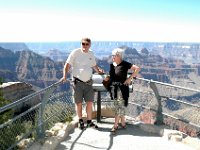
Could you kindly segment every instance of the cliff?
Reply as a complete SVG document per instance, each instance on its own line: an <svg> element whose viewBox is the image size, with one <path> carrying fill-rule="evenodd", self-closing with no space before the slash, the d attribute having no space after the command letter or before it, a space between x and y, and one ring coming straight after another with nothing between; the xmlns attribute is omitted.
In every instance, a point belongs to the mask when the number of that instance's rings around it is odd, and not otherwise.
<svg viewBox="0 0 200 150"><path fill-rule="evenodd" d="M0 92L1 90L3 94L3 98L10 101L10 102L14 102L34 92L36 92L31 88L33 87L29 84L24 82L8 82L6 83L2 83L4 84L0 85ZM25 103L27 102L17 105L17 107L15 107L15 112L20 112L23 106L24 107L28 107L26 106L30 107L34 105L40 101L37 100L33 100L35 101L32 101L28 103Z"/></svg>
<svg viewBox="0 0 200 150"><path fill-rule="evenodd" d="M11 101L12 102L13 102L32 93L35 91L33 90L31 85L27 83L23 82L8 82L6 83L2 83L4 84L0 85L0 89L1 89L3 93L3 97L6 99Z"/></svg>
<svg viewBox="0 0 200 150"><path fill-rule="evenodd" d="M14 52L13 51L2 48L0 48L0 77L1 77L6 81L4 82L15 81L22 81L33 84L34 85L38 87L43 88L54 83L59 80L62 76L62 71L64 63L60 62L55 62L49 58L48 57L44 57L29 50L26 50Z"/></svg>
<svg viewBox="0 0 200 150"><path fill-rule="evenodd" d="M16 43L12 42L8 42L4 43L5 42L0 42L0 47L5 48L3 49L8 49L14 52L16 51L27 50L28 48L25 43L22 43L18 42Z"/></svg>
<svg viewBox="0 0 200 150"><path fill-rule="evenodd" d="M52 59L48 57L42 56L36 53L29 50L25 50L13 52L12 50L5 49L0 46L0 77L4 78L6 82L11 81L21 81L29 83L37 87L43 88L56 82L62 77L62 72L65 61L64 58L65 56L67 59L67 55L62 57L63 61L62 62L60 56L65 54L59 52L58 50L50 50L47 55L52 57ZM152 79L156 81L177 84L173 82L172 78L183 79L189 79L189 74L194 73L199 75L200 69L199 65L193 66L195 65L188 65L183 62L185 61L168 58L164 58L158 54L153 54L149 52L145 47L139 52L134 48L129 47L125 46L121 46L125 51L125 59L133 64L139 65L141 69L140 73L140 77L144 77L148 79ZM101 67L107 72L109 71L109 64L112 63L111 55L100 60L97 57L97 64ZM61 62L55 62L54 60L59 61Z"/></svg>

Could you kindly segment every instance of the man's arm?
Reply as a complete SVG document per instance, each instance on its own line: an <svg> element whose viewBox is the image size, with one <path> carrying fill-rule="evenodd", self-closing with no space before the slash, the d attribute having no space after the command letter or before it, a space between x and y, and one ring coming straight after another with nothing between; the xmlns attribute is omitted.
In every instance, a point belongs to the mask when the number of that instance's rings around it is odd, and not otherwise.
<svg viewBox="0 0 200 150"><path fill-rule="evenodd" d="M67 76L67 72L68 73L70 68L70 64L69 63L65 63L63 70L63 76L62 81L66 81Z"/></svg>
<svg viewBox="0 0 200 150"><path fill-rule="evenodd" d="M93 69L99 74L104 74L104 70L100 68L96 65L92 67L94 68Z"/></svg>

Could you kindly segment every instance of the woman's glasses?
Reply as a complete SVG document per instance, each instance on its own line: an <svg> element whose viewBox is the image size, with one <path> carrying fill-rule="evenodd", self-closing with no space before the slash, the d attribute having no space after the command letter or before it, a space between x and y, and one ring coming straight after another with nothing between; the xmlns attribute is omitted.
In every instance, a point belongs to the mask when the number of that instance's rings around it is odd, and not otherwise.
<svg viewBox="0 0 200 150"><path fill-rule="evenodd" d="M82 46L89 46L89 43L86 43L82 42Z"/></svg>
<svg viewBox="0 0 200 150"><path fill-rule="evenodd" d="M112 55L113 58L120 56L118 55Z"/></svg>

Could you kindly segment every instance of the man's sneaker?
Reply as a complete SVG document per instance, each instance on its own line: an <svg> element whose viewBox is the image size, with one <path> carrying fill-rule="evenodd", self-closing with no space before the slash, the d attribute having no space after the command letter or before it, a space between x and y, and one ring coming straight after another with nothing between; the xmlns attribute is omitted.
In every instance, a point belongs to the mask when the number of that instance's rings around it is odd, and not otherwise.
<svg viewBox="0 0 200 150"><path fill-rule="evenodd" d="M83 121L79 121L79 127L82 131L84 128L84 122Z"/></svg>
<svg viewBox="0 0 200 150"><path fill-rule="evenodd" d="M87 122L87 127L96 128L97 130L98 126L92 122L88 123Z"/></svg>

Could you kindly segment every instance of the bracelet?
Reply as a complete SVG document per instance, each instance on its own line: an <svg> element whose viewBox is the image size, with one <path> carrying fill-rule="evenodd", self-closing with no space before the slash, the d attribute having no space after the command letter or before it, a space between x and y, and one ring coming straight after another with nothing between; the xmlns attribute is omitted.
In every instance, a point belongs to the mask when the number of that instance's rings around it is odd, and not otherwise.
<svg viewBox="0 0 200 150"><path fill-rule="evenodd" d="M136 79L136 77L131 77L131 79Z"/></svg>

